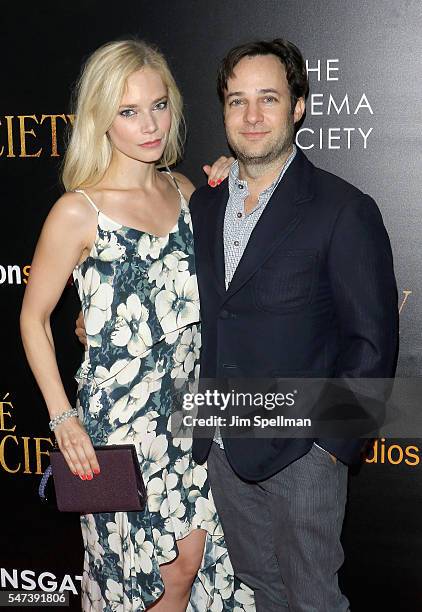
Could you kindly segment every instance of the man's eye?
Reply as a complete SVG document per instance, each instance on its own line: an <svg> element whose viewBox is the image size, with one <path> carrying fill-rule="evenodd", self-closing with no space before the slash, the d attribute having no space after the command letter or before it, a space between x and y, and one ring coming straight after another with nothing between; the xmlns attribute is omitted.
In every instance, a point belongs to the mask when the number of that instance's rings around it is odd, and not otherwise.
<svg viewBox="0 0 422 612"><path fill-rule="evenodd" d="M238 106L242 104L242 100L240 99L232 99L229 104L229 106Z"/></svg>
<svg viewBox="0 0 422 612"><path fill-rule="evenodd" d="M166 100L165 100L158 103L154 106L154 110L164 110L166 109L168 105L168 101Z"/></svg>
<svg viewBox="0 0 422 612"><path fill-rule="evenodd" d="M133 109L125 109L119 112L120 115L127 118L127 117L131 117L134 116L135 112Z"/></svg>
<svg viewBox="0 0 422 612"><path fill-rule="evenodd" d="M264 99L265 102L271 104L278 101L277 100L274 96L266 96Z"/></svg>

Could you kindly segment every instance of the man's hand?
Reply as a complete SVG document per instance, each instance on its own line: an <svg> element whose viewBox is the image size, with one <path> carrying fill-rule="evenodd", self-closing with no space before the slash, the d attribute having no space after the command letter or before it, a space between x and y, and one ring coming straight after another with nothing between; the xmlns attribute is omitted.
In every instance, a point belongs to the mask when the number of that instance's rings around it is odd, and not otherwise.
<svg viewBox="0 0 422 612"><path fill-rule="evenodd" d="M212 165L204 165L203 169L205 173L208 177L208 184L212 187L219 185L228 175L231 166L235 160L233 157L220 156Z"/></svg>
<svg viewBox="0 0 422 612"><path fill-rule="evenodd" d="M77 336L79 340L84 346L86 349L87 345L87 339L84 321L83 315L81 310L78 316L76 323L75 333Z"/></svg>

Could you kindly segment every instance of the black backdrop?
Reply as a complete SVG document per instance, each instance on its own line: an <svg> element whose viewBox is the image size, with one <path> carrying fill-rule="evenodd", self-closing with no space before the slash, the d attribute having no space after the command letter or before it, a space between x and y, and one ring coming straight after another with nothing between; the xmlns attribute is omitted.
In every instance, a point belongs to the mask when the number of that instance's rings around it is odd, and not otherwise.
<svg viewBox="0 0 422 612"><path fill-rule="evenodd" d="M60 192L58 170L63 150L64 127L71 122L68 97L84 57L105 41L134 34L159 45L168 58L185 98L189 135L184 162L179 167L199 186L204 179L200 166L227 150L214 83L217 63L231 45L253 38L287 37L298 45L309 62L311 95L299 142L312 161L352 182L377 199L392 240L400 296L401 328L400 375L418 375L422 361L420 291L422 213L420 209L420 143L421 139L420 74L422 7L420 0L393 1L377 0L283 0L179 1L109 3L87 0L64 4L43 1L42 5L3 3L0 13L1 79L0 117L1 219L0 289L1 293L0 469L2 490L2 547L0 563L1 589L45 590L64 589L72 592L72 610L80 610L78 596L82 559L78 519L40 507L36 494L39 478L49 461L46 454L50 445L46 410L24 360L18 329L19 310L34 246L44 218ZM340 579L355 611L378 610L413 612L422 609L420 512L422 493L421 440L383 440L360 472L351 477L349 506L344 532L346 560ZM54 317L54 331L63 376L70 396L75 392L72 377L82 355L72 332L78 305L73 288L68 287Z"/></svg>

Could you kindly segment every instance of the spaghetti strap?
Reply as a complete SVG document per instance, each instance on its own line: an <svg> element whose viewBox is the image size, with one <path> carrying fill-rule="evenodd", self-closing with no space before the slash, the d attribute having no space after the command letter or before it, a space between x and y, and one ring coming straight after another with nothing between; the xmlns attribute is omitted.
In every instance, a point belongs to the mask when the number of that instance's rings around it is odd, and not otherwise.
<svg viewBox="0 0 422 612"><path fill-rule="evenodd" d="M91 198L84 190L80 189L77 189L73 190L77 193L79 193L83 194L98 214L100 212L98 208L95 204Z"/></svg>
<svg viewBox="0 0 422 612"><path fill-rule="evenodd" d="M170 176L180 196L183 198L183 195L179 187L178 183L176 179L170 170L163 171Z"/></svg>

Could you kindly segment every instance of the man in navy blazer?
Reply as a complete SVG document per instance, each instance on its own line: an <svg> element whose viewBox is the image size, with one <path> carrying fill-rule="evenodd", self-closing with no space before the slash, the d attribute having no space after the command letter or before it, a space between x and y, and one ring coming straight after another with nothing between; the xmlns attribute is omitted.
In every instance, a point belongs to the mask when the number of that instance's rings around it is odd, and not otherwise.
<svg viewBox="0 0 422 612"><path fill-rule="evenodd" d="M298 49L288 41L278 40L244 44L231 50L220 65L218 84L228 141L237 158L228 179L213 189L206 185L194 193L191 200L201 309L203 339L200 375L205 378L271 377L336 378L388 378L394 375L398 343L397 294L390 243L375 201L343 180L314 166L294 145L295 126L303 117L308 87L305 63ZM218 430L207 439L194 438L193 451L196 462L207 461L214 500L220 515L235 572L254 590L257 611L338 612L350 609L347 598L338 589L337 572L344 559L340 539L347 492L347 465L360 460L363 440L334 438L248 439L220 437Z"/></svg>

